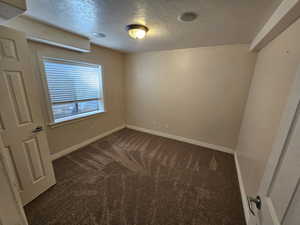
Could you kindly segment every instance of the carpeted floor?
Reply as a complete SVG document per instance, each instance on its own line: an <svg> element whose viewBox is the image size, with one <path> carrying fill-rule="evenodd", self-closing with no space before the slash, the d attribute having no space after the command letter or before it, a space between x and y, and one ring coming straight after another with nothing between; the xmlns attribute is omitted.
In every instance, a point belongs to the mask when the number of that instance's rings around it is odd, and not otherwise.
<svg viewBox="0 0 300 225"><path fill-rule="evenodd" d="M128 129L123 129L92 144L55 161L54 166L57 180L57 184L27 205L25 209L30 225L245 225L237 177L235 169L234 160L232 155L211 150L197 146Z"/></svg>

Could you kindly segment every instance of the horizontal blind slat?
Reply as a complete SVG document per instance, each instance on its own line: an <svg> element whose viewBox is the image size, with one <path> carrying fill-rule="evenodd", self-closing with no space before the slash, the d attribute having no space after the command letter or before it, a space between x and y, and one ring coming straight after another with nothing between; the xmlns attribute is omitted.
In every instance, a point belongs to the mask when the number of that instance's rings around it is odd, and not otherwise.
<svg viewBox="0 0 300 225"><path fill-rule="evenodd" d="M98 99L102 98L100 88L100 68L95 66L89 66L85 64L80 65L80 63L76 64L72 63L69 64L64 61L60 63L59 60L52 60L54 61L48 60L44 60L45 74L46 72L49 93L52 103L57 103L87 100L92 99Z"/></svg>

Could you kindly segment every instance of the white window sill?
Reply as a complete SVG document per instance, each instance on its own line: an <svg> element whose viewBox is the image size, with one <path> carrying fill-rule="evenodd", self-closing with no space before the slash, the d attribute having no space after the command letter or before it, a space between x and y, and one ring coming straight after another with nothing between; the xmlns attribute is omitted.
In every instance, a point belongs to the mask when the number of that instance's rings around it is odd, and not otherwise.
<svg viewBox="0 0 300 225"><path fill-rule="evenodd" d="M66 117L65 118L57 119L55 122L47 124L52 128L53 128L61 126L72 123L87 119L88 119L100 114L105 113L105 110L98 110L100 111L96 111L84 113L72 116Z"/></svg>

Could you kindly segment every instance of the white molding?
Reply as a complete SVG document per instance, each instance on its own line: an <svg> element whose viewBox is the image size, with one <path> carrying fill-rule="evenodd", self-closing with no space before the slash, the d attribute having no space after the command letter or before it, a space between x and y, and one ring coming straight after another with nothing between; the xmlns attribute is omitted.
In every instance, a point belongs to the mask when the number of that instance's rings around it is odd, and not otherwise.
<svg viewBox="0 0 300 225"><path fill-rule="evenodd" d="M122 129L126 127L130 129L136 130L168 138L188 143L219 151L231 154L234 154L234 151L232 149L222 146L203 142L196 140L190 139L183 137L170 134L158 131L148 129L131 125L122 125L111 130L84 141L80 143L67 148L57 153L51 154L51 159L52 161L64 156L85 146L86 146L95 141Z"/></svg>
<svg viewBox="0 0 300 225"><path fill-rule="evenodd" d="M23 6L25 7L20 7L17 5L11 2L11 0L1 0L0 3L0 25L5 25L11 19L20 15L26 11L26 5ZM24 2L25 4L25 1Z"/></svg>
<svg viewBox="0 0 300 225"><path fill-rule="evenodd" d="M90 41L88 37L76 34L62 29L52 25L28 16L26 15L22 15L12 19L8 21L5 25L6 26L16 29L25 33L27 39L34 41L72 50L86 53L91 51L91 45Z"/></svg>
<svg viewBox="0 0 300 225"><path fill-rule="evenodd" d="M219 151L231 154L235 153L234 152L233 150L227 147L212 144L196 140L187 138L180 136L175 135L159 131L149 129L136 126L132 125L126 125L126 127L135 130L140 131L151 134L168 138L184 142L196 145L203 147L208 148Z"/></svg>
<svg viewBox="0 0 300 225"><path fill-rule="evenodd" d="M236 151L234 154L234 157L236 168L238 179L240 191L242 202L244 213L246 224L249 225L250 217L248 202L247 196L243 180L238 159L238 155Z"/></svg>
<svg viewBox="0 0 300 225"><path fill-rule="evenodd" d="M251 51L255 50L259 50L266 46L269 42L276 38L279 34L289 27L294 21L300 17L300 0L283 0L279 6L272 15L267 22L252 41L250 48Z"/></svg>
<svg viewBox="0 0 300 225"><path fill-rule="evenodd" d="M58 47L65 48L70 50L79 51L77 52L88 53L92 51L89 49L80 48L65 44L62 44L57 41L46 40L46 39L33 36L34 35L29 34L27 37L27 39L33 41L50 45Z"/></svg>
<svg viewBox="0 0 300 225"><path fill-rule="evenodd" d="M89 139L84 141L80 143L67 148L57 153L51 154L51 160L53 161L66 155L71 153L71 152L75 151L92 143L93 142L97 141L97 140L109 135L126 127L124 126L126 125L122 125L106 132L102 133L101 134Z"/></svg>

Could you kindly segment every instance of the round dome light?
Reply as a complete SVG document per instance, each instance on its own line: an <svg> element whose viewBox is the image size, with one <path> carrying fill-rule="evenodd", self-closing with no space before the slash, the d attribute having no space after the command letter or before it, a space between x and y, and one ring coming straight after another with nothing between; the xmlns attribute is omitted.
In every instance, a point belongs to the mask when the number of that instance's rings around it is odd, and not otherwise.
<svg viewBox="0 0 300 225"><path fill-rule="evenodd" d="M137 24L129 24L131 25L127 25L126 28L128 32L128 34L131 38L136 39L142 39L146 36L146 32L147 33L149 29L146 26Z"/></svg>

